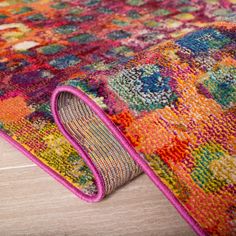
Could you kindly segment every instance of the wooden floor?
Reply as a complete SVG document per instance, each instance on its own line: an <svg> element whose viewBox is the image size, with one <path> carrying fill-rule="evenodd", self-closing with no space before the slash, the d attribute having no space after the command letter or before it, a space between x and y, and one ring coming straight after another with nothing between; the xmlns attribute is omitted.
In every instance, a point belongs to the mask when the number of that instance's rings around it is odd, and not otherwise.
<svg viewBox="0 0 236 236"><path fill-rule="evenodd" d="M118 190L102 202L93 204L89 204L82 201L38 167L36 166L22 154L0 138L0 236L17 235L27 235L58 236L62 235L67 236L71 235L82 236L93 236L100 235L104 236L127 235L143 236L156 235L172 235L176 236L180 235L187 236L195 235L187 224L176 211L174 207L168 202L162 194L151 182L145 175L140 176L130 183Z"/></svg>

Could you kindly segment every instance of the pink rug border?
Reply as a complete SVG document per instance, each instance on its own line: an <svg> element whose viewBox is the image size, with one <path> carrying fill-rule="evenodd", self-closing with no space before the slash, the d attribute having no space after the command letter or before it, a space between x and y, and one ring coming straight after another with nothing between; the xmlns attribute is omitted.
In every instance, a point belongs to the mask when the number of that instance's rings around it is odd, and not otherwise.
<svg viewBox="0 0 236 236"><path fill-rule="evenodd" d="M163 193L176 209L180 214L189 224L197 234L202 236L206 234L202 228L198 224L187 212L178 200L168 188L167 186L163 184L161 180L155 175L150 167L136 151L129 142L126 138L113 123L107 116L103 110L90 98L81 90L77 88L71 86L63 85L65 86L60 86L55 89L51 98L51 106L53 115L56 122L60 130L65 136L72 144L76 150L81 149L83 150L78 143L74 141L70 134L66 131L61 123L58 115L57 106L57 98L60 93L64 92L68 92L74 95L86 103L104 123L106 126L119 142L122 146L130 155L141 167L143 170L149 177L152 181ZM95 178L99 178L101 177L95 174ZM90 159L88 155L86 155L86 158ZM89 197L87 200L92 201ZM85 160L87 164L87 160L85 159ZM97 181L100 182L101 180Z"/></svg>

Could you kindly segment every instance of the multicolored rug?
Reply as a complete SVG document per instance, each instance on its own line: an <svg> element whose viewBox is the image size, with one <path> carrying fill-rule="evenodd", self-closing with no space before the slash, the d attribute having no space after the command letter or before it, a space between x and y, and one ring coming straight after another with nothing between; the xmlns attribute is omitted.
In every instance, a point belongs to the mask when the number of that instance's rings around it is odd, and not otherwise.
<svg viewBox="0 0 236 236"><path fill-rule="evenodd" d="M152 0L128 0L124 1L94 0L73 1L31 0L0 0L0 135L12 143L36 163L74 193L86 201L93 202L100 200L144 171L199 235L236 235L236 207L235 203L236 165L236 121L235 117L236 85L236 0L182 0L178 1Z"/></svg>

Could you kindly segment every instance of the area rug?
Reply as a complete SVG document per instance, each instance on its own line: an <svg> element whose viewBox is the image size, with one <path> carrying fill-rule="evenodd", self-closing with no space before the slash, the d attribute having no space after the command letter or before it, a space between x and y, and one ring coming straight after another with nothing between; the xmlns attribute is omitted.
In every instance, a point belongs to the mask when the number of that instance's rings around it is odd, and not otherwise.
<svg viewBox="0 0 236 236"><path fill-rule="evenodd" d="M236 148L236 124L235 113L236 91L236 0L182 0L178 1L152 0L138 0L114 1L104 0L62 1L40 0L0 0L0 135L6 139L47 172L78 196L89 202L97 202L144 171L175 207L183 217L199 235L236 235L236 207L235 203L236 163L235 158Z"/></svg>

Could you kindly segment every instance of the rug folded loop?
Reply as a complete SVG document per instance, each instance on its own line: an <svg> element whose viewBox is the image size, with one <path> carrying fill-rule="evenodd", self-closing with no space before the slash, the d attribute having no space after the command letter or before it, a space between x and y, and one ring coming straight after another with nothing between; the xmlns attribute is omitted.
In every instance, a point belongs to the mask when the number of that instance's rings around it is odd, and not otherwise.
<svg viewBox="0 0 236 236"><path fill-rule="evenodd" d="M91 170L95 178L96 188L92 187L86 190L86 194L78 188L78 193L84 200L91 201L100 201L104 196L109 194L122 185L131 180L142 172L141 169L131 157L126 147L130 147L129 143L93 100L81 90L68 86L62 86L55 90L52 99L52 107L54 118L59 128L66 138L69 140L79 153ZM127 145L122 145L118 139L122 140Z"/></svg>

